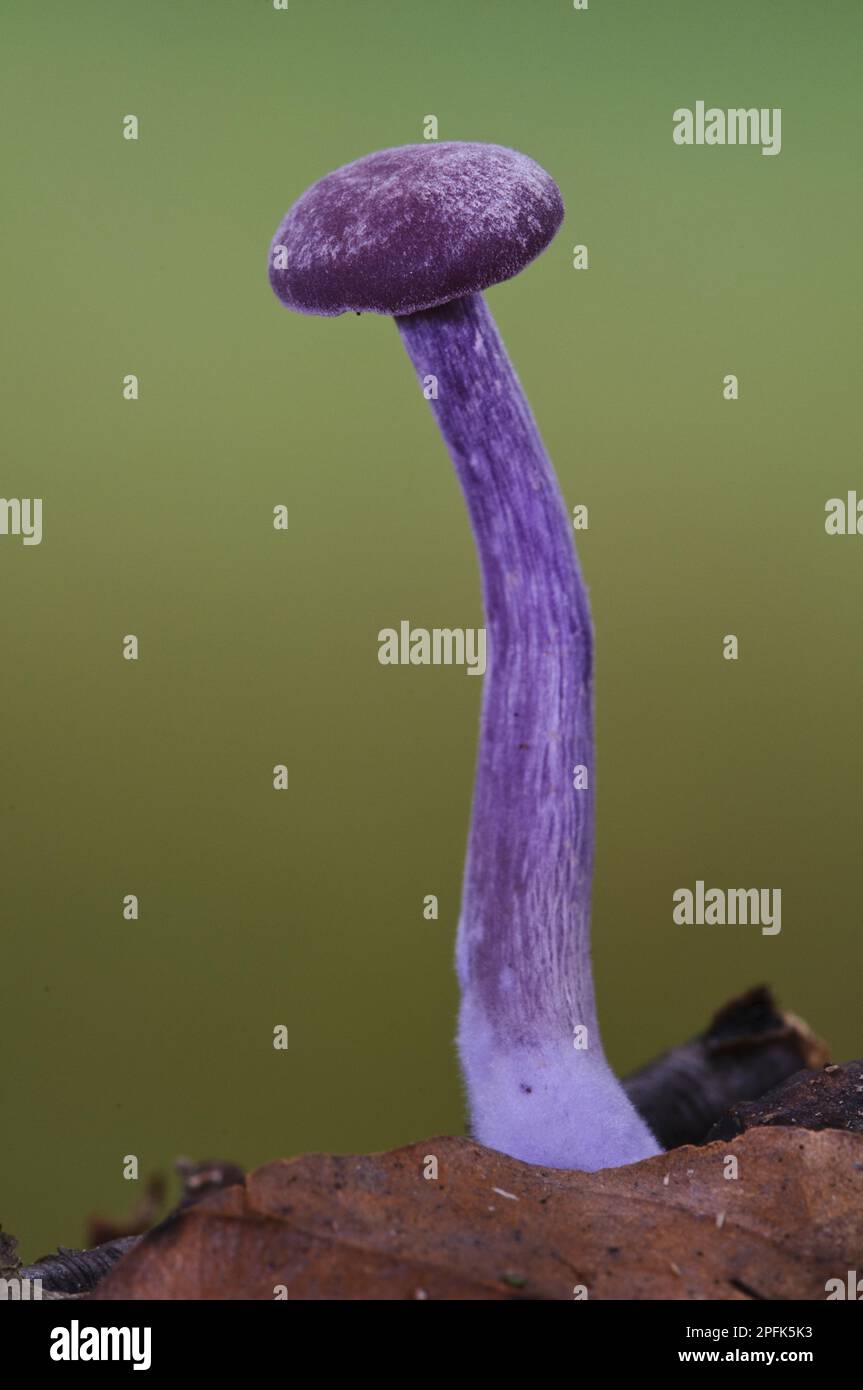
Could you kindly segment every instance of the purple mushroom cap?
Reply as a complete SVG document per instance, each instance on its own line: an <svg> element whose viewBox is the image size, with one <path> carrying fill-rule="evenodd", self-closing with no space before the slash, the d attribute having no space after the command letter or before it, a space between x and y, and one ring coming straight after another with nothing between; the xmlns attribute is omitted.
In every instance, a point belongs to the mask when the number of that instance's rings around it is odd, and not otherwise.
<svg viewBox="0 0 863 1390"><path fill-rule="evenodd" d="M331 316L350 311L400 316L431 308L485 289L514 276L545 249L560 226L565 211L557 184L537 163L522 153L489 143L443 142L404 146L373 153L326 175L300 197L282 220L270 250L270 282L277 296L288 308L305 313Z"/></svg>

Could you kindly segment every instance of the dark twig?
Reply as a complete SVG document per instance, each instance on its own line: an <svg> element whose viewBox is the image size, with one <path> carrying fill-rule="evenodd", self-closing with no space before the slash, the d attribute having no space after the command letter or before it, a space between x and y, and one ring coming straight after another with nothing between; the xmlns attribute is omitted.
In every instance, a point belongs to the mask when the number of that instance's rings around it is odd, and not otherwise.
<svg viewBox="0 0 863 1390"><path fill-rule="evenodd" d="M135 1246L142 1237L137 1234L109 1240L87 1250L72 1250L60 1248L57 1253L44 1257L28 1268L18 1271L18 1278L41 1279L43 1294L53 1297L81 1298L92 1292L123 1254ZM182 1157L176 1161L175 1167L182 1181L182 1191L178 1204L158 1225L172 1221L176 1215L215 1190L243 1181L244 1171L235 1164L213 1160L196 1163Z"/></svg>
<svg viewBox="0 0 863 1390"><path fill-rule="evenodd" d="M830 1059L826 1047L801 1019L779 1010L769 988L760 985L728 1003L717 1013L704 1033L669 1050L624 1080L626 1092L665 1149L704 1142L709 1130L734 1103L756 1099L801 1069L823 1066Z"/></svg>
<svg viewBox="0 0 863 1390"><path fill-rule="evenodd" d="M121 1256L138 1242L140 1236L132 1236L110 1241L92 1249L83 1251L59 1248L57 1253L44 1257L31 1266L21 1269L18 1275L20 1279L40 1280L43 1293L70 1296L79 1296L92 1292Z"/></svg>
<svg viewBox="0 0 863 1390"><path fill-rule="evenodd" d="M708 1141L732 1139L754 1127L773 1126L792 1126L812 1131L831 1129L858 1133L863 1132L863 1060L856 1060L840 1065L829 1065L819 1070L805 1070L754 1100L734 1104L713 1127L707 1137Z"/></svg>

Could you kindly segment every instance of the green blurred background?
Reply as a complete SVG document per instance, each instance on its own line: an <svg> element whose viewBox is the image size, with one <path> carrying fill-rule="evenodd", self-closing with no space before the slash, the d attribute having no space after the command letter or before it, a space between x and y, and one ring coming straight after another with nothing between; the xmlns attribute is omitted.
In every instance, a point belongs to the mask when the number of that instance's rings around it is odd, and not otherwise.
<svg viewBox="0 0 863 1390"><path fill-rule="evenodd" d="M581 14L566 0L292 0L285 14L265 0L6 0L3 13L3 495L44 498L42 547L2 536L2 1119L0 1219L29 1257L81 1239L89 1210L125 1215L142 1188L122 1180L123 1155L139 1156L142 1178L182 1154L254 1163L303 1150L373 1150L464 1127L453 1036L457 997L451 962L482 684L456 668L381 668L375 635L384 625L475 626L482 622L473 545L453 472L390 321L367 316L318 321L286 313L267 287L267 246L283 211L319 175L372 149L420 140L424 115L438 116L441 137L494 141L529 152L560 181L568 211L562 233L540 262L489 296L559 472L567 504L587 503L591 527L579 542L598 629L598 830L594 946L605 1043L622 1071L698 1029L725 998L762 979L828 1038L839 1058L860 1054L859 737L863 539L825 536L824 502L859 485L859 60L863 15L858 0L595 1ZM678 149L671 140L673 109L706 103L783 108L783 152L772 159L751 148ZM674 927L670 894L700 877L715 885L783 888L783 932ZM590 271L571 269L573 243L589 245ZM140 921L123 921L122 896L140 895ZM120 657L125 633L142 642L137 665ZM740 401L722 401L722 377L739 375ZM272 767L289 765L290 791L272 791ZM726 632L741 639L737 664L720 657ZM124 374L139 374L140 400L122 400ZM271 529L275 504L290 507L289 532ZM121 138L127 112L141 120L137 144ZM440 921L422 918L427 893L440 895ZM289 1051L273 1051L272 1028L289 1026Z"/></svg>

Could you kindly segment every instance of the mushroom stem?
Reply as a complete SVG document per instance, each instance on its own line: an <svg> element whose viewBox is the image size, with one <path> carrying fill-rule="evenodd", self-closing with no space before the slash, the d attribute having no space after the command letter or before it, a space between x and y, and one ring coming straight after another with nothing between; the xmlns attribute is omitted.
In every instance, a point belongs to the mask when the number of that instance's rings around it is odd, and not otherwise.
<svg viewBox="0 0 863 1390"><path fill-rule="evenodd" d="M589 919L594 836L592 634L588 601L558 484L525 397L482 294L475 294L395 319L420 381L437 377L437 397L430 402L465 495L480 561L489 646L474 797L457 948L457 968L462 991L459 1044L475 1135L482 1143L529 1162L559 1167L592 1169L634 1162L660 1150L606 1062L599 1035L590 960ZM583 789L575 789L575 768L584 768Z"/></svg>

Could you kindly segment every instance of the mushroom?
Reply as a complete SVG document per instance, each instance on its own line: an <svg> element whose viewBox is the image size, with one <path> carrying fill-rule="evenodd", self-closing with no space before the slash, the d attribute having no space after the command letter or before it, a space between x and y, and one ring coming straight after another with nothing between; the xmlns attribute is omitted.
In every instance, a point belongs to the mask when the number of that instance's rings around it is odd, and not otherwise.
<svg viewBox="0 0 863 1390"><path fill-rule="evenodd" d="M284 217L270 251L270 283L283 305L304 313L371 312L393 316L421 383L437 378L430 402L463 488L478 551L490 652L484 684L478 762L457 945L457 971L462 993L458 1039L474 1134L480 1142L525 1161L553 1167L595 1169L637 1161L660 1150L605 1059L598 1028L590 959L589 909L594 841L592 631L587 595L556 478L521 387L481 291L518 273L550 243L563 218L562 196L552 178L526 155L488 143L446 142L379 151L330 173L304 193Z"/></svg>

